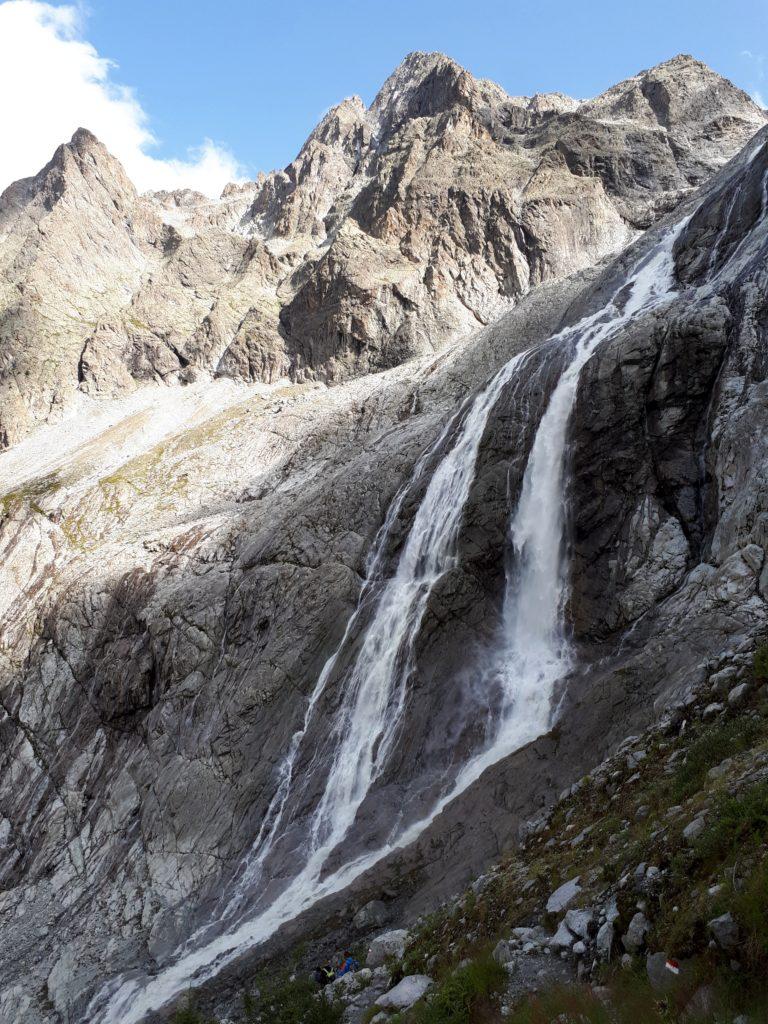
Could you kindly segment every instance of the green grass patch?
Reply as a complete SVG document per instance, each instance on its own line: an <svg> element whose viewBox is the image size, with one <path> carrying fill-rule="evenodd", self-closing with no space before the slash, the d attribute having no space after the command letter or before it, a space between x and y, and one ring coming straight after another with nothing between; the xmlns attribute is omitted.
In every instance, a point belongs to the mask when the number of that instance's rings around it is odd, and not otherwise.
<svg viewBox="0 0 768 1024"><path fill-rule="evenodd" d="M717 723L704 729L688 748L685 760L676 770L666 789L667 794L673 803L678 803L696 793L704 786L709 769L719 764L724 760L752 747L765 728L765 723L749 718L739 717L721 723Z"/></svg>
<svg viewBox="0 0 768 1024"><path fill-rule="evenodd" d="M740 927L744 940L741 955L751 971L768 980L768 860L763 859L739 888L732 887L729 897L730 910Z"/></svg>
<svg viewBox="0 0 768 1024"><path fill-rule="evenodd" d="M768 781L753 786L736 795L724 795L716 803L710 824L694 845L696 857L706 865L723 861L733 854L744 850L746 844L763 841L768 834Z"/></svg>
<svg viewBox="0 0 768 1024"><path fill-rule="evenodd" d="M193 995L188 994L185 1005L177 1009L174 1013L171 1019L173 1024L217 1024L212 1018L208 1017L203 1014L197 1009Z"/></svg>
<svg viewBox="0 0 768 1024"><path fill-rule="evenodd" d="M490 952L486 952L467 965L454 971L443 983L412 1011L409 1020L413 1024L472 1024L489 1004L493 996L503 988L507 978L506 970L493 959Z"/></svg>
<svg viewBox="0 0 768 1024"><path fill-rule="evenodd" d="M268 978L262 975L256 982L260 993L259 997L248 996L244 998L245 1020L253 1024L339 1024L344 1008L340 1001L331 1001L324 992L318 992L317 986L308 978L283 976L275 978Z"/></svg>

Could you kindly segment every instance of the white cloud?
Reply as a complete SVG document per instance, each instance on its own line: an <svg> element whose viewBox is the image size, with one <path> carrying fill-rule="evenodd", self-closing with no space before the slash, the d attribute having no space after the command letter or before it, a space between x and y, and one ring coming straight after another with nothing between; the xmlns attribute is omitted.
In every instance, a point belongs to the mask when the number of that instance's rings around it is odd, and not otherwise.
<svg viewBox="0 0 768 1024"><path fill-rule="evenodd" d="M0 129L3 142L0 152L0 191L16 179L36 173L51 157L55 148L81 126L93 132L121 162L139 190L189 187L216 197L227 182L242 178L242 169L229 150L207 139L199 146L189 150L185 159L161 159L150 155L156 140L148 126L148 117L132 90L113 81L114 63L100 55L85 38L82 12L75 6L55 6L35 0L8 0L0 3Z"/></svg>

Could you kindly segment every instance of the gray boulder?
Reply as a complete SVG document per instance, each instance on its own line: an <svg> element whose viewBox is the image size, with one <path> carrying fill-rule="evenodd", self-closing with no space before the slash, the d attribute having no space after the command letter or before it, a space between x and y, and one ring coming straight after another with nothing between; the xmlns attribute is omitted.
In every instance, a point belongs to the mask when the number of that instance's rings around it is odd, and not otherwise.
<svg viewBox="0 0 768 1024"><path fill-rule="evenodd" d="M727 695L729 689L736 677L737 669L731 665L710 676L710 691L717 697L723 697Z"/></svg>
<svg viewBox="0 0 768 1024"><path fill-rule="evenodd" d="M713 919L708 922L708 928L718 946L723 950L727 952L732 952L739 948L739 928L737 923L729 911L718 917Z"/></svg>
<svg viewBox="0 0 768 1024"><path fill-rule="evenodd" d="M574 901L581 889L580 880L580 876L576 876L562 885L553 892L549 897L547 901L546 908L547 912L556 914L564 910Z"/></svg>
<svg viewBox="0 0 768 1024"><path fill-rule="evenodd" d="M729 694L727 701L730 708L738 708L745 704L749 695L751 688L750 683L741 683L733 688Z"/></svg>
<svg viewBox="0 0 768 1024"><path fill-rule="evenodd" d="M423 996L433 984L432 979L425 975L411 975L405 977L393 988L377 999L375 1005L388 1009L398 1011L407 1009Z"/></svg>
<svg viewBox="0 0 768 1024"><path fill-rule="evenodd" d="M641 912L637 912L633 917L627 930L622 939L622 943L626 951L631 954L638 954L644 945L647 934L650 929L650 925L645 915Z"/></svg>
<svg viewBox="0 0 768 1024"><path fill-rule="evenodd" d="M373 968L380 967L390 958L401 959L404 953L408 932L404 929L395 929L378 936L371 942L366 960L366 966Z"/></svg>
<svg viewBox="0 0 768 1024"><path fill-rule="evenodd" d="M615 926L613 920L606 920L598 931L596 938L596 947L598 955L602 960L606 961L610 960L615 932Z"/></svg>
<svg viewBox="0 0 768 1024"><path fill-rule="evenodd" d="M706 820L704 816L700 815L691 821L683 830L683 838L689 843L693 843L699 838L706 828Z"/></svg>
<svg viewBox="0 0 768 1024"><path fill-rule="evenodd" d="M576 941L576 937L568 927L565 920L561 921L555 934L550 940L550 944L551 948L560 951L571 949Z"/></svg>
<svg viewBox="0 0 768 1024"><path fill-rule="evenodd" d="M574 909L570 910L566 913L564 921L569 930L581 939L586 940L590 938L594 933L596 929L596 916L593 909L588 908L586 909Z"/></svg>
<svg viewBox="0 0 768 1024"><path fill-rule="evenodd" d="M379 900L373 900L360 909L355 915L352 923L355 928L359 930L363 930L374 927L379 927L385 924L389 917L389 913L385 904Z"/></svg>
<svg viewBox="0 0 768 1024"><path fill-rule="evenodd" d="M666 952L657 952L646 956L646 969L649 982L655 992L664 995L677 991L688 984L691 972L691 961L676 961L670 960ZM676 967L677 974L672 966Z"/></svg>

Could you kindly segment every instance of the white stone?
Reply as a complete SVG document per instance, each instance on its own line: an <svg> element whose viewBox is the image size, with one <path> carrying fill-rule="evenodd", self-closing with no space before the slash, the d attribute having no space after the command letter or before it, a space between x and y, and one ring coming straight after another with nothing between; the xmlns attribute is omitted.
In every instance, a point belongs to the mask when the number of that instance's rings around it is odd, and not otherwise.
<svg viewBox="0 0 768 1024"><path fill-rule="evenodd" d="M433 984L432 979L424 975L411 975L405 977L393 988L377 999L375 1005L398 1011L407 1009L423 996Z"/></svg>
<svg viewBox="0 0 768 1024"><path fill-rule="evenodd" d="M573 901L581 890L580 880L580 876L576 876L562 885L551 894L547 901L546 908L547 912L556 914L567 908Z"/></svg>
<svg viewBox="0 0 768 1024"><path fill-rule="evenodd" d="M401 959L404 953L408 932L404 929L395 929L377 936L371 943L366 960L366 966L373 968L381 966L389 958Z"/></svg>

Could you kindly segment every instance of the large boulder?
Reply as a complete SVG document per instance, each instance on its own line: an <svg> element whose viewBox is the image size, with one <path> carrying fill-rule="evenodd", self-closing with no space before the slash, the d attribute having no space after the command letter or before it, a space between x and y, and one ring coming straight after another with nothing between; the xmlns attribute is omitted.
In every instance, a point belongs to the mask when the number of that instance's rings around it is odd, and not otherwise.
<svg viewBox="0 0 768 1024"><path fill-rule="evenodd" d="M581 890L580 880L580 876L576 876L552 892L547 901L546 908L547 912L556 914L567 908L576 898Z"/></svg>
<svg viewBox="0 0 768 1024"><path fill-rule="evenodd" d="M366 960L366 966L373 968L381 966L390 958L401 959L404 953L408 932L404 929L395 929L378 936L371 942Z"/></svg>
<svg viewBox="0 0 768 1024"><path fill-rule="evenodd" d="M735 952L740 944L740 934L738 924L729 911L718 917L708 921L708 929L718 946L726 952Z"/></svg>
<svg viewBox="0 0 768 1024"><path fill-rule="evenodd" d="M649 982L654 991L664 995L679 991L689 985L692 973L692 961L679 961L669 957L666 952L657 952L647 955L646 960L646 969Z"/></svg>
<svg viewBox="0 0 768 1024"><path fill-rule="evenodd" d="M376 1005L386 1009L398 1011L407 1009L423 996L433 984L432 979L424 975L411 975L403 978L398 984L376 1000Z"/></svg>
<svg viewBox="0 0 768 1024"><path fill-rule="evenodd" d="M380 927L387 922L389 915L386 905L381 900L373 900L360 909L355 915L352 922L353 926L357 929L362 930L375 927Z"/></svg>

